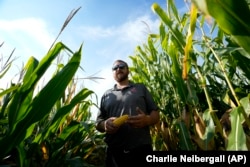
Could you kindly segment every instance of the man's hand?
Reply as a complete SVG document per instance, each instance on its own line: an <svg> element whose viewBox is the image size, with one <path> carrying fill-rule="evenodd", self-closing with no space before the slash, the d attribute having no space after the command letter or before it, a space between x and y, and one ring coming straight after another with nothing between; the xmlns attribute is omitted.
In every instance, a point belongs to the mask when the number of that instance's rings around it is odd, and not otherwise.
<svg viewBox="0 0 250 167"><path fill-rule="evenodd" d="M145 114L138 106L136 109L136 110L138 113L138 115L133 116L129 116L127 123L129 123L132 127L137 128L141 128L149 125L150 123L150 116Z"/></svg>
<svg viewBox="0 0 250 167"><path fill-rule="evenodd" d="M106 120L105 119L104 126L105 132L111 134L115 133L115 132L120 128L116 126L113 122L116 118L117 117L112 117L110 118Z"/></svg>

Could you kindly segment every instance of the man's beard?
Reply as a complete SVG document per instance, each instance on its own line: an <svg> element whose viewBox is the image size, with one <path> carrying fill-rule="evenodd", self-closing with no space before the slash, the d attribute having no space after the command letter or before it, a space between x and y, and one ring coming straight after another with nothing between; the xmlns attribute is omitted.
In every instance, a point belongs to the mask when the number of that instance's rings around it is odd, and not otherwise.
<svg viewBox="0 0 250 167"><path fill-rule="evenodd" d="M128 75L127 75L124 73L119 73L121 74L117 74L115 78L117 82L121 82L127 80L128 79Z"/></svg>

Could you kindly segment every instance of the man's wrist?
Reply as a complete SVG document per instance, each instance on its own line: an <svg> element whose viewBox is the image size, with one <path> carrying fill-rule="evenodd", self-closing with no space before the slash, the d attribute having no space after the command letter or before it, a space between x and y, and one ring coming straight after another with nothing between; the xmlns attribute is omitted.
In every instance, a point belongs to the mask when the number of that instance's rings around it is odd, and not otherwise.
<svg viewBox="0 0 250 167"><path fill-rule="evenodd" d="M147 126L151 126L151 119L150 115L146 115L146 124Z"/></svg>
<svg viewBox="0 0 250 167"><path fill-rule="evenodd" d="M106 133L107 127L107 120L104 120L103 123L103 128Z"/></svg>

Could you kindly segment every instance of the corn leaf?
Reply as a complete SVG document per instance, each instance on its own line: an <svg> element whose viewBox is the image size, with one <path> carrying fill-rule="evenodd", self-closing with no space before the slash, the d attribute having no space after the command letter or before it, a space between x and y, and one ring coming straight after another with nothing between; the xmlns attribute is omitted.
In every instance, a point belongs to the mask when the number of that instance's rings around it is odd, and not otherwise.
<svg viewBox="0 0 250 167"><path fill-rule="evenodd" d="M203 115L203 118L206 124L206 128L205 133L202 138L204 140L206 149L207 151L209 148L209 142L212 141L215 135L215 127L213 119L210 111L208 110L206 110Z"/></svg>
<svg viewBox="0 0 250 167"><path fill-rule="evenodd" d="M30 89L30 90L24 99L22 103L22 105L20 105L19 111L16 115L16 121L18 121L22 119L27 113L26 111L28 107L28 104L32 101L34 90L35 89ZM24 74L23 81L24 83L29 81L30 77L36 68L39 62L34 57L30 57L30 58L27 63L25 67L24 68Z"/></svg>
<svg viewBox="0 0 250 167"><path fill-rule="evenodd" d="M188 32L186 39L186 45L184 49L185 57L184 55L183 62L183 67L182 78L185 80L187 80L189 69L190 71L191 66L190 53L192 52L193 48L192 42L193 40L193 36L195 29L197 17L197 8L193 5L192 4L191 9L190 24Z"/></svg>
<svg viewBox="0 0 250 167"><path fill-rule="evenodd" d="M33 141L38 142L41 138L46 139L49 135L51 133L55 133L58 129L60 125L64 122L66 118L68 113L79 103L80 103L84 100L90 95L94 92L85 88L84 88L71 100L69 104L64 106L57 111L55 115L51 121L50 125L48 129L44 129L45 135L41 135L37 136L35 140Z"/></svg>
<svg viewBox="0 0 250 167"><path fill-rule="evenodd" d="M36 68L38 66L39 62L36 58L32 57L30 57L25 67L24 68L25 71L26 69L25 74L23 80L23 82L28 82L30 78L31 75L32 77L32 74Z"/></svg>
<svg viewBox="0 0 250 167"><path fill-rule="evenodd" d="M178 14L178 10L175 5L174 0L168 0L167 3L169 8L171 8L172 13L171 11L170 13L170 9L168 10L169 12L169 14L173 14L173 15L175 18L176 21L177 19L178 23L181 23L181 21Z"/></svg>
<svg viewBox="0 0 250 167"><path fill-rule="evenodd" d="M249 53L250 53L250 45L249 47L250 39L250 10L246 0L226 0L228 1L220 0L192 0L205 14L210 15L215 19L221 29L225 32L233 37L235 41Z"/></svg>
<svg viewBox="0 0 250 167"><path fill-rule="evenodd" d="M27 132L27 129L36 122L40 120L49 113L56 102L61 96L65 90L68 84L71 80L78 68L80 63L82 45L78 52L77 51L63 69L50 80L47 84L37 95L28 105L25 116L23 119L13 122L14 125L10 131L11 132L0 141L0 148L4 150L0 154L1 159L7 153L14 147L18 145L25 137L29 136L32 131ZM37 72L33 72L34 75L39 74L43 71L45 67L41 65L36 68ZM33 82L40 76L38 75L30 81ZM28 83L23 86L29 86L34 85ZM23 95L20 90L19 97ZM43 61L42 65L43 63L47 65L48 63ZM26 87L25 90L26 91L30 89ZM25 94L29 94L29 92L25 92ZM14 104L19 104L18 102Z"/></svg>
<svg viewBox="0 0 250 167"><path fill-rule="evenodd" d="M10 68L11 67L11 63L7 65L4 69L0 71L0 79L5 75Z"/></svg>
<svg viewBox="0 0 250 167"><path fill-rule="evenodd" d="M187 150L189 151L194 150L193 145L192 147L192 142L190 136L188 132L188 130L184 122L182 121L178 121L176 125L177 125L178 129L180 130L179 135L180 144L181 150Z"/></svg>
<svg viewBox="0 0 250 167"><path fill-rule="evenodd" d="M228 137L228 143L227 150L234 151L238 151L247 150L246 142L246 138L242 125L243 117L241 116L240 107L236 107L235 109L234 107L230 113L231 131Z"/></svg>
<svg viewBox="0 0 250 167"><path fill-rule="evenodd" d="M172 46L170 52L169 51L169 55L171 58L173 63L171 69L174 76L175 82L175 87L177 87L177 90L179 95L183 102L184 101L186 104L187 100L187 95L188 93L187 88L185 84L183 79L182 78L182 72L180 66L178 62L178 54L176 54L176 50L175 50L174 46Z"/></svg>
<svg viewBox="0 0 250 167"><path fill-rule="evenodd" d="M53 147L54 147L54 150L59 151L66 142L66 141L70 141L69 139L72 135L74 133L81 128L81 124L74 122L73 121L70 125L63 129L63 131L56 140L56 141ZM54 154L58 153L56 152L52 153Z"/></svg>
<svg viewBox="0 0 250 167"><path fill-rule="evenodd" d="M155 2L152 6L152 10L156 13L158 14L158 15L161 19L169 28L169 29L174 37L174 39L177 43L179 46L179 48L183 49L185 45L185 42L182 34L177 28L173 27L173 22L166 14L160 6L156 3Z"/></svg>
<svg viewBox="0 0 250 167"><path fill-rule="evenodd" d="M243 98L240 100L241 104L248 116L249 118L250 112L250 94L248 94L248 96Z"/></svg>
<svg viewBox="0 0 250 167"><path fill-rule="evenodd" d="M39 80L47 70L51 63L58 55L61 50L66 47L65 45L61 43L57 43L53 49L43 58L37 67L36 67L32 73L28 70L30 75L29 79L25 79L23 83L19 88L15 94L10 105L8 109L8 114L9 120L10 131L11 133L14 128L14 124L22 119L22 118L26 113L27 102L28 103L30 103L29 99L32 95L36 85ZM20 110L21 105L23 110ZM34 60L33 63L35 63ZM28 67L31 68L33 67Z"/></svg>
<svg viewBox="0 0 250 167"><path fill-rule="evenodd" d="M0 97L1 97L16 90L21 86L19 85L12 85L11 87L0 92Z"/></svg>

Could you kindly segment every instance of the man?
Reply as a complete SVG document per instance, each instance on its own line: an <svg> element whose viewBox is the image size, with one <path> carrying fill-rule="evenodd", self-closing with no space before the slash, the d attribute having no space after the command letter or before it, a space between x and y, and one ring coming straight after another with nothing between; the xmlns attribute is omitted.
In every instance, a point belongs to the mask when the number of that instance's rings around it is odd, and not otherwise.
<svg viewBox="0 0 250 167"><path fill-rule="evenodd" d="M106 166L108 167L119 166L117 167L126 166L130 166L136 164L140 155L152 151L152 144L149 126L156 124L159 120L159 114L157 105L154 102L152 97L147 89L143 84L135 83L131 82L128 78L129 73L129 69L127 63L121 60L116 60L113 65L113 76L116 81L116 83L113 88L106 91L102 97L101 100L100 110L97 117L96 126L97 130L101 132L106 132L105 137L105 141L107 144L107 149ZM116 126L113 122L116 118L126 114L130 116L124 125Z"/></svg>

